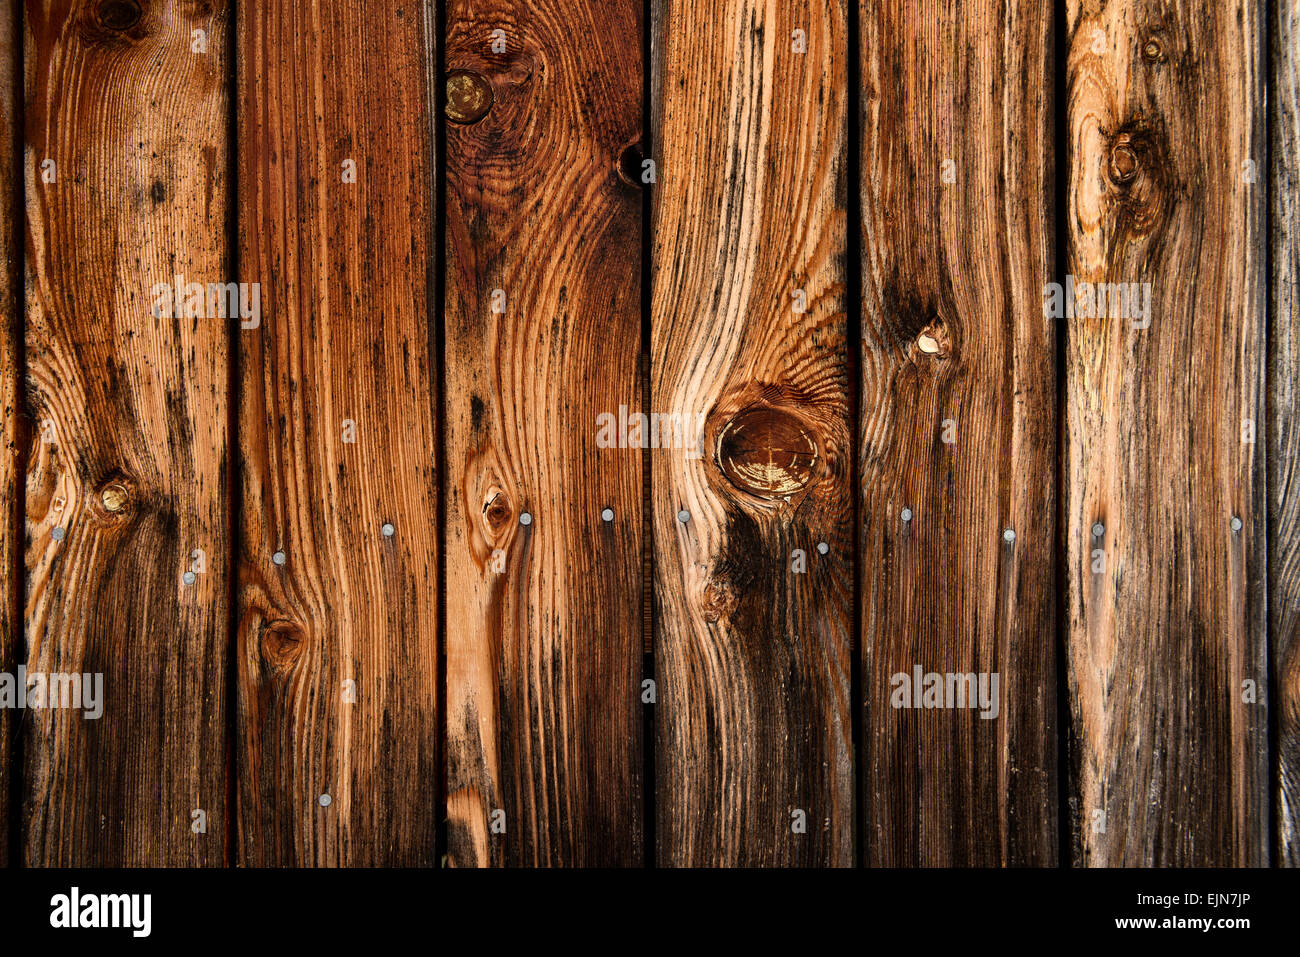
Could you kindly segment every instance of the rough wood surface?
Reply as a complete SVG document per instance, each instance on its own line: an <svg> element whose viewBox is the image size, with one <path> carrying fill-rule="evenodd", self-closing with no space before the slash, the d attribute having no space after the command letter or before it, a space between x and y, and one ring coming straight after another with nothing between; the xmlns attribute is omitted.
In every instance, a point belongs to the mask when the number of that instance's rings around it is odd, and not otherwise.
<svg viewBox="0 0 1300 957"><path fill-rule="evenodd" d="M446 65L456 110L473 108L475 91L491 86L490 107L478 122L448 122L446 155L446 506L448 855L451 864L632 865L641 861L641 453L631 448L599 448L597 416L638 410L641 194L618 176L621 151L641 132L641 6L633 0L546 0L538 2L452 0L447 9Z"/></svg>
<svg viewBox="0 0 1300 957"><path fill-rule="evenodd" d="M840 0L774 5L748 0L702 4L666 0L653 4L656 69L653 139L659 165L653 215L652 411L703 419L703 445L651 452L656 594L657 858L662 865L851 865L854 859L853 762L850 710L853 556L845 258L848 47L846 9Z"/></svg>
<svg viewBox="0 0 1300 957"><path fill-rule="evenodd" d="M1054 263L1052 5L1048 0L946 2L925 6L892 0L861 5L862 253L861 533L863 746L861 787L866 862L882 866L1052 865L1057 857L1054 570L1056 429L1055 324L1043 316L1040 293ZM948 696L949 673L985 682L980 705ZM917 671L944 676L944 707L928 707L922 688L912 687Z"/></svg>
<svg viewBox="0 0 1300 957"><path fill-rule="evenodd" d="M429 93L434 60L431 6L367 0L348 4L239 3L239 278L261 284L262 324L239 332L240 565L237 638L239 863L262 865L427 865L436 861L438 758L437 528L434 333L437 311L431 300L434 156Z"/></svg>
<svg viewBox="0 0 1300 957"><path fill-rule="evenodd" d="M0 1L0 503L4 503L0 515L0 674L15 674L19 642L14 623L21 618L21 515L18 491L21 435L19 376L22 294L22 207L20 196L22 144L18 113L22 85L19 52L21 13L17 0ZM10 796L14 781L10 745L18 723L16 710L4 709L0 711L0 868L10 864Z"/></svg>
<svg viewBox="0 0 1300 957"><path fill-rule="evenodd" d="M1278 766L1278 864L1300 868L1300 287L1300 25L1300 0L1276 0L1272 25L1271 154L1272 233L1271 238L1272 283L1270 307L1268 414L1269 531L1269 578L1274 671Z"/></svg>
<svg viewBox="0 0 1300 957"><path fill-rule="evenodd" d="M200 284L227 280L227 4L30 1L26 6L26 393L33 420L26 494L26 667L30 673L102 674L103 717L89 721L82 710L29 708L24 714L24 859L28 865L190 865L222 863L225 838L228 519L226 504L227 325L218 319L155 317L153 287L179 274ZM182 578L202 548L206 570L187 585ZM192 52L193 30L205 31L206 53ZM206 833L192 831L196 809L206 813Z"/></svg>
<svg viewBox="0 0 1300 957"><path fill-rule="evenodd" d="M1215 3L1070 0L1068 14L1068 272L1080 283L1150 283L1149 315L1067 318L1064 480L1070 710L1070 813L1074 861L1084 865L1256 865L1268 862L1263 441L1251 433L1262 422L1265 153L1259 4L1249 0Z"/></svg>

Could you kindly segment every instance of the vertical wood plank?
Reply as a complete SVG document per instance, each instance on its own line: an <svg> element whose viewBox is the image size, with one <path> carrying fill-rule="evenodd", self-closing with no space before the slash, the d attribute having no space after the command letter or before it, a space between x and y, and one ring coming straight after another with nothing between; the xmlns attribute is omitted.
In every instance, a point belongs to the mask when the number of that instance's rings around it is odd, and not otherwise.
<svg viewBox="0 0 1300 957"><path fill-rule="evenodd" d="M242 496L237 650L239 674L238 742L239 862L252 865L427 865L436 861L438 637L434 308L431 300L434 156L429 91L433 44L431 4L369 1L345 4L239 3L239 207L241 280L261 284L261 327L240 331L239 449Z"/></svg>
<svg viewBox="0 0 1300 957"><path fill-rule="evenodd" d="M1054 262L1052 4L1047 0L912 3L890 0L861 5L863 342L860 440L864 843L867 862L877 866L969 866L1052 865L1057 857L1055 586L1055 326L1041 311L1041 291ZM941 699L926 693L930 674L940 675Z"/></svg>
<svg viewBox="0 0 1300 957"><path fill-rule="evenodd" d="M1065 501L1071 740L1070 789L1073 856L1082 865L1243 866L1267 863L1268 832L1264 556L1264 444L1252 435L1262 407L1264 134L1259 2L1245 0L1217 3L1070 0L1068 12L1068 269L1075 283L1133 283L1147 308L1101 310L1081 296L1071 297L1077 314L1067 319Z"/></svg>
<svg viewBox="0 0 1300 957"><path fill-rule="evenodd" d="M1270 601L1277 716L1279 864L1300 868L1300 288L1300 58L1300 0L1275 0L1272 26L1271 153L1271 257L1272 267L1268 386L1269 558Z"/></svg>
<svg viewBox="0 0 1300 957"><path fill-rule="evenodd" d="M15 675L18 652L15 622L21 618L21 582L20 565L21 518L18 490L20 407L19 372L21 324L23 211L19 199L22 141L18 121L22 76L18 60L22 10L16 0L0 0L0 502L4 503L0 523L0 675ZM15 709L0 707L0 868L10 864L10 795L14 784L11 745L18 722Z"/></svg>
<svg viewBox="0 0 1300 957"><path fill-rule="evenodd" d="M176 318L155 315L155 283L227 281L227 10L225 3L28 0L26 18L27 373L26 389L34 422L26 494L26 666L30 674L102 674L102 717L91 721L83 710L29 708L25 713L25 862L30 865L206 865L222 863L225 838L228 519L226 506L227 320L191 314ZM184 582L197 549L203 552L203 572ZM198 810L206 814L206 832L191 830ZM203 31L204 50L194 50L195 31Z"/></svg>
<svg viewBox="0 0 1300 957"><path fill-rule="evenodd" d="M848 38L845 5L839 0L817 0L781 5L745 0L705 3L666 0L653 4L655 55L654 139L659 165L653 216L652 411L704 422L702 443L651 452L656 591L657 857L663 865L850 865L853 861L853 754L850 713L853 552L845 261Z"/></svg>
<svg viewBox="0 0 1300 957"><path fill-rule="evenodd" d="M634 449L601 447L598 415L638 408L641 195L618 175L620 152L641 130L641 14L637 0L545 0L538 2L453 0L447 7L446 61L452 122L447 125L446 314L448 854L452 864L629 865L641 859L641 454ZM491 90L490 108L478 119L474 93Z"/></svg>

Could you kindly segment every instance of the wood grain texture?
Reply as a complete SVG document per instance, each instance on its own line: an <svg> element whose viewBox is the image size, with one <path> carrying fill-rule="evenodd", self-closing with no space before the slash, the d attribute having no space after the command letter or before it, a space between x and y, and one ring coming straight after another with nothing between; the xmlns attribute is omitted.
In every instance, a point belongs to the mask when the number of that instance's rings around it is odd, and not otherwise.
<svg viewBox="0 0 1300 957"><path fill-rule="evenodd" d="M892 0L861 5L862 263L861 525L863 752L861 787L866 861L877 866L972 866L1053 865L1057 855L1055 588L1055 324L1042 315L1042 288L1054 263L1052 73L1053 4L1047 0L916 3ZM944 690L944 707L927 707L922 689L910 687L919 668L921 674L970 675L986 682L982 706Z"/></svg>
<svg viewBox="0 0 1300 957"><path fill-rule="evenodd" d="M598 447L597 416L638 409L641 194L617 174L621 150L640 136L641 6L632 0L545 0L538 2L452 0L447 9L446 65L451 76L467 70L492 86L493 106L480 121L447 125L446 318L448 857L452 865L634 865L641 861L641 454L634 449ZM494 30L505 46L493 51Z"/></svg>
<svg viewBox="0 0 1300 957"><path fill-rule="evenodd" d="M21 423L19 382L21 346L23 211L19 196L21 177L22 133L18 121L22 84L19 44L22 13L16 0L0 0L0 501L4 506L0 519L0 674L14 675L18 659L19 635L14 628L21 619L21 504L18 496L20 459ZM19 717L13 709L0 709L0 868L10 864L10 794L14 784L11 751Z"/></svg>
<svg viewBox="0 0 1300 957"><path fill-rule="evenodd" d="M238 619L238 861L252 865L429 865L436 860L438 749L438 583L434 335L430 283L433 260L433 143L429 93L434 60L431 5L368 0L345 4L239 4L239 183L240 279L261 284L263 324L240 332L239 452L242 495Z"/></svg>
<svg viewBox="0 0 1300 957"><path fill-rule="evenodd" d="M1068 15L1068 270L1079 283L1150 283L1149 316L1078 316L1067 320L1065 502L1071 743L1070 804L1074 861L1083 865L1258 865L1268 862L1263 441L1245 441L1249 429L1263 420L1263 224L1265 189L1264 164L1261 9L1253 0L1214 3L1070 0ZM1256 703L1244 701L1246 680L1258 686Z"/></svg>
<svg viewBox="0 0 1300 957"><path fill-rule="evenodd" d="M1274 676L1278 762L1278 864L1300 868L1300 287L1300 0L1276 0L1272 25L1272 87L1269 94L1271 133L1271 281L1268 386L1268 472L1269 546L1268 567Z"/></svg>
<svg viewBox="0 0 1300 957"><path fill-rule="evenodd" d="M227 280L227 13L225 2L128 4L30 0L26 5L26 392L33 419L26 494L26 667L30 673L103 674L103 715L94 721L71 709L29 709L24 713L24 861L30 865L221 865L225 839L228 516L226 511L227 325L221 319L156 317L153 287L180 274L201 283ZM206 570L189 586L182 579L196 549L204 550ZM191 831L192 811L207 812L206 834ZM193 30L205 31L206 53L192 52ZM53 161L54 181L46 182L44 161Z"/></svg>
<svg viewBox="0 0 1300 957"><path fill-rule="evenodd" d="M851 865L854 859L853 754L850 714L853 553L845 262L848 38L845 5L837 0L777 5L748 0L701 3L664 0L653 4L655 55L654 143L659 165L653 217L652 400L654 412L704 417L703 446L652 451L653 533L655 537L657 856L661 865Z"/></svg>

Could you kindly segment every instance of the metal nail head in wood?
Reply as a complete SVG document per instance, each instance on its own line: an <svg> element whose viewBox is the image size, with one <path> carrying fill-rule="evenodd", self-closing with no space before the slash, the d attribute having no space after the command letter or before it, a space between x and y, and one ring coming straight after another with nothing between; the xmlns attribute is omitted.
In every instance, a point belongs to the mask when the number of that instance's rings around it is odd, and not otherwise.
<svg viewBox="0 0 1300 957"><path fill-rule="evenodd" d="M688 510L683 509L678 512L677 518L679 522L684 524L689 522L691 516Z"/></svg>
<svg viewBox="0 0 1300 957"><path fill-rule="evenodd" d="M184 584L189 585L193 585L196 580L196 576L194 572L190 571L186 571L182 577Z"/></svg>
<svg viewBox="0 0 1300 957"><path fill-rule="evenodd" d="M1099 538L1103 536L1105 532L1105 528L1104 524L1100 522L1097 522L1093 524L1091 531L1093 536Z"/></svg>
<svg viewBox="0 0 1300 957"><path fill-rule="evenodd" d="M611 522L614 517L614 513L612 509L607 507L602 510L601 515L602 520L606 522Z"/></svg>
<svg viewBox="0 0 1300 957"><path fill-rule="evenodd" d="M278 566L283 566L286 561L286 554L282 551L278 551L273 554L272 559L273 563Z"/></svg>
<svg viewBox="0 0 1300 957"><path fill-rule="evenodd" d="M1233 532L1240 531L1243 526L1242 520L1236 516L1231 517L1230 526Z"/></svg>
<svg viewBox="0 0 1300 957"><path fill-rule="evenodd" d="M533 518L529 512L525 511L520 514L519 519L520 524L526 526L531 525Z"/></svg>
<svg viewBox="0 0 1300 957"><path fill-rule="evenodd" d="M321 807L327 807L331 805L332 799L330 795L326 793L319 796L318 802Z"/></svg>
<svg viewBox="0 0 1300 957"><path fill-rule="evenodd" d="M1014 542L1016 538L1016 532L1010 528L1006 528L1003 533L1003 538L1005 542L1009 544Z"/></svg>
<svg viewBox="0 0 1300 957"><path fill-rule="evenodd" d="M395 526L391 523L384 523L381 528L381 533L386 537L392 537L395 533Z"/></svg>
<svg viewBox="0 0 1300 957"><path fill-rule="evenodd" d="M829 547L828 543L824 542L820 542L817 546L817 550L820 554L824 555L829 552Z"/></svg>
<svg viewBox="0 0 1300 957"><path fill-rule="evenodd" d="M914 514L910 508L904 507L900 514L901 520L906 523L911 523Z"/></svg>

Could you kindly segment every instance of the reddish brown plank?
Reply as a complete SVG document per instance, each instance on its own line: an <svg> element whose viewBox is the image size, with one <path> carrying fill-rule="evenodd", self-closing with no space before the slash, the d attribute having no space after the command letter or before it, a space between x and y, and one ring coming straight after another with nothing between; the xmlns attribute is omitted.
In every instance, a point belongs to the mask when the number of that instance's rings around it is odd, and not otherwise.
<svg viewBox="0 0 1300 957"><path fill-rule="evenodd" d="M429 280L432 259L434 154L428 93L434 48L429 4L370 1L344 4L239 4L239 169L240 279L261 285L263 323L240 333L239 451L242 494L238 619L239 717L238 733L239 863L264 865L427 865L436 861L438 610L435 405Z"/></svg>
<svg viewBox="0 0 1300 957"><path fill-rule="evenodd" d="M30 865L221 865L226 835L226 699L229 555L226 464L228 322L196 314L156 314L156 285L168 286L178 274L200 284L227 282L227 4L30 1L26 5L26 391L35 429L27 462L25 660L28 675L102 675L102 717L88 721L83 710L28 708L24 715L24 862Z"/></svg>
<svg viewBox="0 0 1300 957"><path fill-rule="evenodd" d="M845 261L848 38L845 3L827 0L779 5L743 0L709 3L653 2L655 55L654 144L659 167L653 204L652 410L704 425L702 443L651 451L655 575L657 858L664 865L851 865L854 856L853 767L850 709L853 552Z"/></svg>
<svg viewBox="0 0 1300 957"><path fill-rule="evenodd" d="M451 864L631 865L641 860L641 458L637 450L598 447L598 415L638 408L641 194L617 175L620 152L641 132L641 4L632 0L453 1L447 5L446 55L452 120L447 127L446 320L448 855ZM491 89L490 107L483 113L476 96Z"/></svg>

